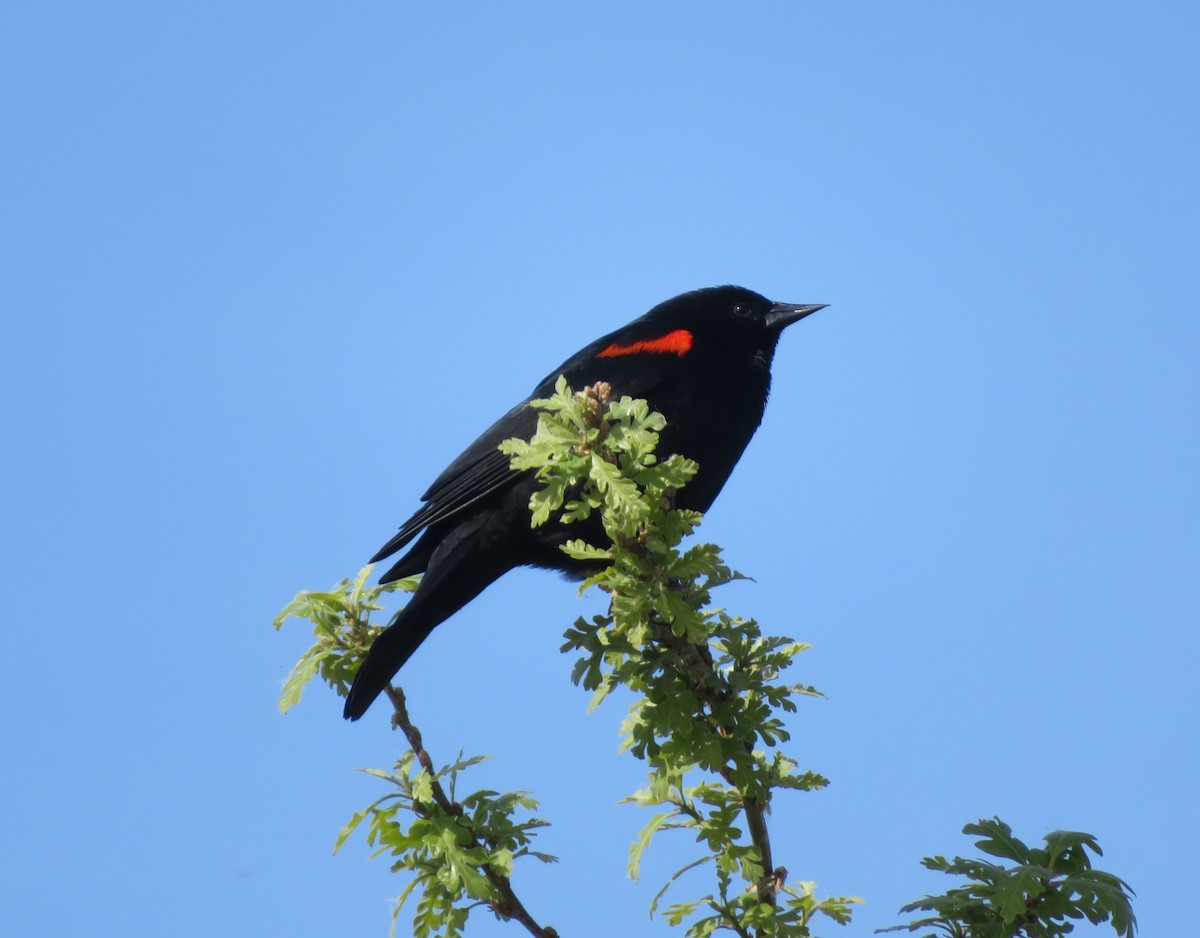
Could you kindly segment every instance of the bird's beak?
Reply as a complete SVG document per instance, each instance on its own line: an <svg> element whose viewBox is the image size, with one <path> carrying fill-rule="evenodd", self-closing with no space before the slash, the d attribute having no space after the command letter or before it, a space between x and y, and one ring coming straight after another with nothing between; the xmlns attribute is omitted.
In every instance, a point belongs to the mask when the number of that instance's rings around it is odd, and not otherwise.
<svg viewBox="0 0 1200 938"><path fill-rule="evenodd" d="M798 305L779 303L774 303L766 315L765 320L768 328L780 330L793 323L825 307L829 304Z"/></svg>

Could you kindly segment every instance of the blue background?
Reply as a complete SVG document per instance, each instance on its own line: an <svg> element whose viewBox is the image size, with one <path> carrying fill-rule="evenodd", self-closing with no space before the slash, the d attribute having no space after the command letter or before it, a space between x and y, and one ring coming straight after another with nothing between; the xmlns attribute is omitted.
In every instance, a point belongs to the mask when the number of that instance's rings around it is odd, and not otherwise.
<svg viewBox="0 0 1200 938"><path fill-rule="evenodd" d="M766 421L701 532L758 582L728 587L723 604L814 645L795 672L829 696L801 706L787 751L833 780L825 793L779 796L772 817L777 859L822 892L867 897L845 935L870 936L907 900L950 884L917 866L923 854L972 852L960 825L998 812L1029 841L1056 827L1096 832L1108 868L1131 881L1146 935L1185 935L1195 920L1190 848L1197 821L1198 338L1197 6L1187 3L874 4L6 4L0 16L3 357L3 561L6 614L1 932L12 935L384 935L397 882L357 837L332 859L334 833L383 787L352 767L389 765L402 746L381 707L353 726L322 687L284 718L274 708L281 682L308 640L299 624L275 634L269 620L295 592L350 576L412 510L428 482L474 435L577 347L679 291L736 282L783 301L833 303L784 336ZM617 753L619 704L589 716L557 649L563 627L602 604L545 572L517 571L436 632L403 675L413 714L439 761L462 749L496 755L467 779L479 787L533 789L554 824L539 843L563 863L517 869L516 887L536 916L566 935L668 933L644 911L665 875L695 853L682 835L649 853L642 884L624 878L626 847L644 819L616 802L640 783L639 766ZM478 913L472 935L519 934Z"/></svg>

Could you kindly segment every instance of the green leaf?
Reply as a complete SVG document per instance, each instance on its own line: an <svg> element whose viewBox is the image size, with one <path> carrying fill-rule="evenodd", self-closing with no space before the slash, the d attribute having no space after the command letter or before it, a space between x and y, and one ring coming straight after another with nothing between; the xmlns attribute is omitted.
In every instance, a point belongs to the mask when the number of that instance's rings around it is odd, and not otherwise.
<svg viewBox="0 0 1200 938"><path fill-rule="evenodd" d="M976 846L984 852L991 855L1023 863L1029 861L1029 847L1013 835L1010 827L998 818L982 819L977 823L964 825L963 834L974 835L983 835L983 839L976 842Z"/></svg>
<svg viewBox="0 0 1200 938"><path fill-rule="evenodd" d="M433 795L433 778L426 772L422 771L415 776L412 780L412 794L415 801L422 804L432 804L434 800Z"/></svg>
<svg viewBox="0 0 1200 938"><path fill-rule="evenodd" d="M1026 914L1029 903L1035 900L1044 893L1045 889L1035 868L1022 867L1011 871L1005 876L1001 877L995 886L992 900L1004 924L1012 924Z"/></svg>
<svg viewBox="0 0 1200 938"><path fill-rule="evenodd" d="M366 817L368 812L364 811L360 811L353 814L349 822L341 828L334 843L333 853L335 854L339 851L341 847L359 826Z"/></svg>
<svg viewBox="0 0 1200 938"><path fill-rule="evenodd" d="M450 868L460 881L467 894L476 899L489 899L493 891L490 883L484 874L480 872L476 863L460 846L458 842L461 833L451 829L444 829L441 834L441 848Z"/></svg>
<svg viewBox="0 0 1200 938"><path fill-rule="evenodd" d="M627 868L627 874L635 881L639 879L640 864L642 855L654 835L663 824L672 817L674 813L661 813L652 817L639 834L637 838L630 846Z"/></svg>
<svg viewBox="0 0 1200 938"><path fill-rule="evenodd" d="M598 548L591 545L580 539L573 539L560 546L562 550L574 559L585 561L591 560L606 561L611 560L611 550Z"/></svg>
<svg viewBox="0 0 1200 938"><path fill-rule="evenodd" d="M278 703L280 714L286 714L291 708L299 703L304 689L308 682L316 675L321 664L330 654L329 650L315 645L301 657L286 679Z"/></svg>
<svg viewBox="0 0 1200 938"><path fill-rule="evenodd" d="M685 873L716 859L718 855L710 854L690 862L671 875L663 886L653 898L649 908L649 914L652 918L657 910L660 901L673 884ZM672 925L677 924L686 916L692 914L697 903L684 903L671 906L673 912L669 913L669 920ZM675 913L685 909L688 910L678 917Z"/></svg>

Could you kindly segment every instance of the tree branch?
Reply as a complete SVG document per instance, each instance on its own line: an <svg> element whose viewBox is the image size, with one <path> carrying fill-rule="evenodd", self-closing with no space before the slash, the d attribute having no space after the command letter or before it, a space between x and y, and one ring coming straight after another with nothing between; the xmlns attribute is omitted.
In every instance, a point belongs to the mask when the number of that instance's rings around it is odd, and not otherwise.
<svg viewBox="0 0 1200 938"><path fill-rule="evenodd" d="M437 805L445 814L459 818L470 838L470 847L480 847L490 853L490 845L481 842L463 807L449 798L435 773L432 760L424 746L421 732L412 722L407 710L404 692L399 686L389 685L385 690L394 707L393 725L403 732L420 766L430 776L432 794ZM513 890L509 878L499 873L486 862L479 867L499 896L498 900L486 903L492 911L504 920L517 920L534 938L559 938L553 927L539 925L525 908Z"/></svg>

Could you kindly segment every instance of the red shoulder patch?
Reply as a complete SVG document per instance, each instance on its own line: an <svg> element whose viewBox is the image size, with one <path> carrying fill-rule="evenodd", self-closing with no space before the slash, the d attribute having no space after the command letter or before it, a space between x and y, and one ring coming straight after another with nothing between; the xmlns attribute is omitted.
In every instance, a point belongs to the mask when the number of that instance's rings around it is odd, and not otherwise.
<svg viewBox="0 0 1200 938"><path fill-rule="evenodd" d="M654 339L638 341L627 345L611 344L596 356L602 358L614 357L639 353L672 354L682 357L690 351L693 341L693 335L689 330L679 329Z"/></svg>

